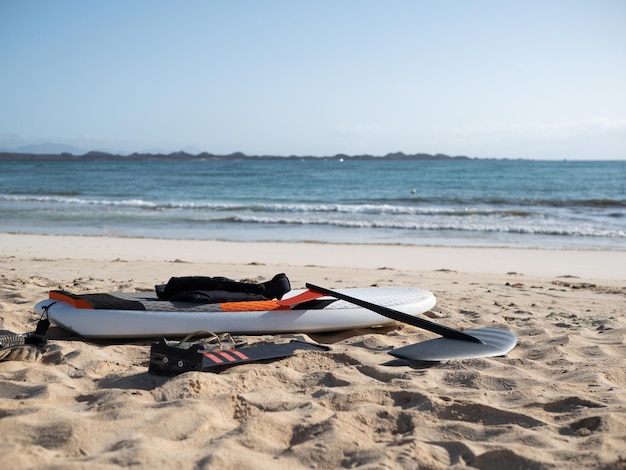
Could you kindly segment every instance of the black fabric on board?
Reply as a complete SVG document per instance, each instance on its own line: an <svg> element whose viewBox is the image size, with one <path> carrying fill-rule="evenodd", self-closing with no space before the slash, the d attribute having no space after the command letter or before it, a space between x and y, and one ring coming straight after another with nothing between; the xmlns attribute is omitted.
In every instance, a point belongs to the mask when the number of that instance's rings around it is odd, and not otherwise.
<svg viewBox="0 0 626 470"><path fill-rule="evenodd" d="M280 299L283 295L291 290L290 282L284 273L275 275L271 280L264 283L254 283L242 282L223 277L206 277L202 276L172 277L167 284L155 286L157 297L162 300L183 301L209 303L236 301L251 301L255 300Z"/></svg>

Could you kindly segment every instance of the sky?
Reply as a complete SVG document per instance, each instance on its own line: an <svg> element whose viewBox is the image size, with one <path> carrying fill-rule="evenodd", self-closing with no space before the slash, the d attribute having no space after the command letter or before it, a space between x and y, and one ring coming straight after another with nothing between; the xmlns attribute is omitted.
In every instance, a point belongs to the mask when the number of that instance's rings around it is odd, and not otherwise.
<svg viewBox="0 0 626 470"><path fill-rule="evenodd" d="M626 159L626 1L620 0L314 0L189 0L171 1L149 0L0 0L0 149L12 149L31 144L53 143L123 154L135 152L244 153L248 155L384 155L391 152L444 154L484 158L576 159Z"/></svg>

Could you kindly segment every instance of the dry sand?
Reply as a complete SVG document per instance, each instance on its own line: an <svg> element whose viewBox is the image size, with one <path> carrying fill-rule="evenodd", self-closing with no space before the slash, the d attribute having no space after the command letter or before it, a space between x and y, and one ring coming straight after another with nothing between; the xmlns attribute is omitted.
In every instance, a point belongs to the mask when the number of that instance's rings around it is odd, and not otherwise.
<svg viewBox="0 0 626 470"><path fill-rule="evenodd" d="M296 288L308 281L332 288L378 285L416 286L434 291L439 303L428 315L437 322L462 329L491 325L509 328L519 336L519 345L506 357L430 363L399 361L386 354L390 349L434 337L408 325L309 336L332 347L331 352L306 352L270 363L240 365L218 373L189 372L169 379L148 374L149 342L89 342L52 327L48 349L39 362L0 361L0 468L275 468L477 468L481 469L548 468L626 468L626 252L529 250L265 243L239 243L110 238L34 236L0 234L0 328L21 332L32 331L37 320L31 309L50 289L62 288L75 292L147 290L173 276L200 275L266 280L284 271ZM250 343L259 337L242 337Z"/></svg>

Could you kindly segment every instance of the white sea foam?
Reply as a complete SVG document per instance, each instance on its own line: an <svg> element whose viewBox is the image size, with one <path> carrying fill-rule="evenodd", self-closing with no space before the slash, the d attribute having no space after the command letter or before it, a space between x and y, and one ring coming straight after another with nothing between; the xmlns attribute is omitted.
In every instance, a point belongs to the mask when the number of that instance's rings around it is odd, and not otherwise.
<svg viewBox="0 0 626 470"><path fill-rule="evenodd" d="M623 249L626 236L626 165L620 162L606 163L562 164L555 162L478 162L347 162L339 168L309 162L304 173L300 162L271 162L238 164L234 162L172 162L154 163L59 162L55 164L4 163L0 177L0 229L4 231L86 234L111 233L161 237L344 241L406 243L492 243L508 245L531 244L565 247L586 246Z"/></svg>

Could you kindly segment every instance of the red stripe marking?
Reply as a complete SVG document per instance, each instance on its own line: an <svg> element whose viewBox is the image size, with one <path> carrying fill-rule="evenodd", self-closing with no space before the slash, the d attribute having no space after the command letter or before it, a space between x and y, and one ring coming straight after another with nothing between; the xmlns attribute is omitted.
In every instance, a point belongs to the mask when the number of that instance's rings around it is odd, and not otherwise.
<svg viewBox="0 0 626 470"><path fill-rule="evenodd" d="M207 352L205 352L204 355L216 363L223 363L224 361L220 358L211 353Z"/></svg>
<svg viewBox="0 0 626 470"><path fill-rule="evenodd" d="M223 357L229 361L231 362L235 362L237 359L234 357L228 354L228 352L224 351L217 351L216 353Z"/></svg>
<svg viewBox="0 0 626 470"><path fill-rule="evenodd" d="M229 350L228 352L233 354L243 360L248 360L249 358L248 356L241 352L236 350Z"/></svg>

